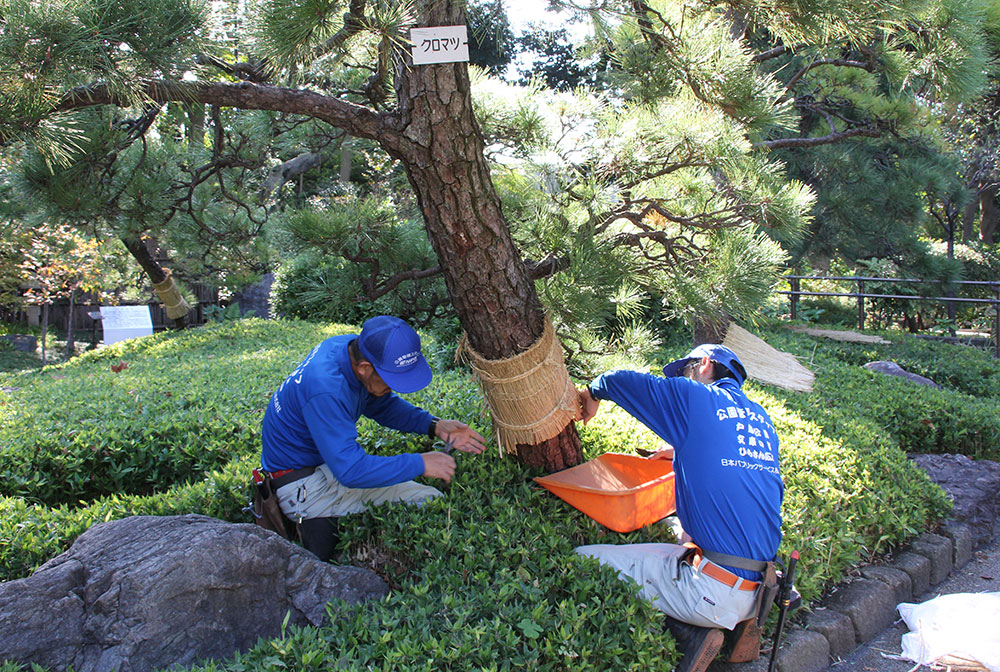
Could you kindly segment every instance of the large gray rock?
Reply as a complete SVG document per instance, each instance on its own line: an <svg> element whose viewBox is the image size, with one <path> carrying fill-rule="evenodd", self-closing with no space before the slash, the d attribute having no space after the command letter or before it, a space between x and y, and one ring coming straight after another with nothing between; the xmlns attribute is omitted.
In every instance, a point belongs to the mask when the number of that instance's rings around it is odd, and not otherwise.
<svg viewBox="0 0 1000 672"><path fill-rule="evenodd" d="M71 666L78 672L151 670L176 664L189 665L206 658L222 658L251 647L258 639L278 636L286 613L292 625L321 624L326 618L325 604L338 597L352 604L386 595L389 589L379 577L366 569L330 565L277 535L252 524L233 524L200 515L165 517L140 516L96 525L80 536L68 551L48 562L27 578L0 584L0 658L38 664L60 670Z"/></svg>
<svg viewBox="0 0 1000 672"><path fill-rule="evenodd" d="M937 388L941 387L937 383L930 379L907 371L894 362L888 361L873 361L864 365L863 368L886 375L901 377L916 383Z"/></svg>
<svg viewBox="0 0 1000 672"><path fill-rule="evenodd" d="M22 334L11 334L0 336L3 339L11 343L15 350L25 352L34 352L37 348L37 340L35 336Z"/></svg>
<svg viewBox="0 0 1000 672"><path fill-rule="evenodd" d="M953 454L937 455L911 455L911 460L921 468L952 497L954 503L952 519L969 527L972 533L972 542L974 547L990 542L1000 531L1000 462L985 460L973 460L963 455Z"/></svg>
<svg viewBox="0 0 1000 672"><path fill-rule="evenodd" d="M233 294L230 302L239 304L241 316L245 316L252 311L253 316L266 319L270 316L270 295L274 277L272 273L263 274L259 281L253 285L248 286Z"/></svg>

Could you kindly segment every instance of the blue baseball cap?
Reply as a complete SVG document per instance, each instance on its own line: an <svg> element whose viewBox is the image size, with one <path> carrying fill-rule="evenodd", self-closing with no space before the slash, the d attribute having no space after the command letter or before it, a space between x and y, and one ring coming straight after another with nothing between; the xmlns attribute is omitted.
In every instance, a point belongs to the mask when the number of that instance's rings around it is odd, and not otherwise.
<svg viewBox="0 0 1000 672"><path fill-rule="evenodd" d="M664 367L663 371L666 377L674 377L682 375L685 367L692 360L698 360L707 355L710 360L717 362L727 368L735 377L741 387L747 377L746 370L735 353L725 346L718 344L702 344L695 348L685 357L672 362Z"/></svg>
<svg viewBox="0 0 1000 672"><path fill-rule="evenodd" d="M415 392L425 387L431 382L432 374L430 367L421 352L421 343L419 335L404 321L393 316L381 315L366 320L358 337L358 346L361 353L373 366L384 382L394 391L402 393Z"/></svg>

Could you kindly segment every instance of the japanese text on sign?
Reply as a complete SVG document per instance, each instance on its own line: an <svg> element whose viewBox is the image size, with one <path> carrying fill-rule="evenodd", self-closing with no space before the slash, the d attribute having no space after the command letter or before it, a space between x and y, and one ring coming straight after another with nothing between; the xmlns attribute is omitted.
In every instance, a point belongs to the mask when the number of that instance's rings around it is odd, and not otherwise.
<svg viewBox="0 0 1000 672"><path fill-rule="evenodd" d="M102 306L100 309L104 344L109 345L124 340L153 334L153 328L150 310L148 306Z"/></svg>
<svg viewBox="0 0 1000 672"><path fill-rule="evenodd" d="M411 29L410 36L412 44L412 57L414 65L469 61L467 29L463 24L459 26L446 26Z"/></svg>

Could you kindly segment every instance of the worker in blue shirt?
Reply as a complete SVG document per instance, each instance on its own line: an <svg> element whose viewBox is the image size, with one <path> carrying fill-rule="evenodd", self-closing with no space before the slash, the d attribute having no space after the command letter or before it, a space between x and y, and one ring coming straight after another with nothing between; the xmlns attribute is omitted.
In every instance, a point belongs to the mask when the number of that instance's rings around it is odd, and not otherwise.
<svg viewBox="0 0 1000 672"><path fill-rule="evenodd" d="M336 518L365 510L368 505L399 501L418 504L441 494L436 488L414 482L419 475L449 481L455 472L455 459L442 450L389 456L370 455L358 444L356 423L362 414L391 429L445 439L453 449L478 455L484 448L485 438L461 421L440 419L400 398L396 393L411 393L428 386L433 375L421 351L420 337L404 320L390 316L376 316L364 322L360 334L330 337L315 347L272 395L263 419L261 466L270 481L283 514L298 524L304 546L323 559L329 559L336 545Z"/></svg>
<svg viewBox="0 0 1000 672"><path fill-rule="evenodd" d="M748 399L741 388L748 374L735 353L722 345L704 344L664 368L665 377L621 370L604 373L578 392L584 423L595 415L601 400L613 401L660 436L670 447L653 455L649 459L673 459L677 516L682 527L680 540L698 548L672 544L593 545L578 547L577 552L597 559L638 583L642 595L668 616L667 622L685 653L679 671L696 672L703 671L720 651L724 632L755 616L756 593L764 564L774 559L781 539L781 506L784 490L779 468L778 441L771 419L760 405Z"/></svg>

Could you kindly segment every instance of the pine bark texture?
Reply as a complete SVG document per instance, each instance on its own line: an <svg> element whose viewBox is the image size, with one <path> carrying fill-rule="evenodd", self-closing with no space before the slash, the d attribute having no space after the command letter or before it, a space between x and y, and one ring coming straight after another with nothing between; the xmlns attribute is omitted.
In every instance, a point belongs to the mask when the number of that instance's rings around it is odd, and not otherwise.
<svg viewBox="0 0 1000 672"><path fill-rule="evenodd" d="M407 60L399 65L396 81L398 108L390 138L399 138L399 143L383 143L383 147L403 163L422 212L429 237L443 270L447 289L473 349L488 359L504 359L524 351L541 337L544 327L542 306L522 258L513 241L503 215L484 154L485 143L473 111L469 78L466 63L412 66ZM540 445L518 445L516 456L523 462L552 472L582 462L580 439L572 422L559 435ZM422 26L464 25L464 6L457 1L432 2L421 1Z"/></svg>
<svg viewBox="0 0 1000 672"><path fill-rule="evenodd" d="M704 318L694 318L692 328L692 339L695 346L708 343L721 344L724 340L729 327L730 318L726 315L714 319Z"/></svg>

